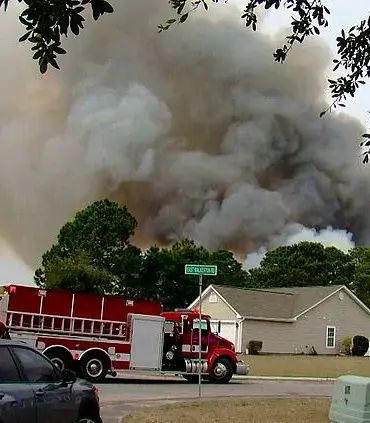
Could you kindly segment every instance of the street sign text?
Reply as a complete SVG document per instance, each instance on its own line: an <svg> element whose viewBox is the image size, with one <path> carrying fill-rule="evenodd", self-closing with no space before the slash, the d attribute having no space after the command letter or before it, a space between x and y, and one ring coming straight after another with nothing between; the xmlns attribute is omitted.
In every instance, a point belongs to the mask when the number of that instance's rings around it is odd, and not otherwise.
<svg viewBox="0 0 370 423"><path fill-rule="evenodd" d="M185 274L188 275L199 275L216 276L217 274L217 266L215 265L202 265L192 264L188 264L186 265L185 266Z"/></svg>

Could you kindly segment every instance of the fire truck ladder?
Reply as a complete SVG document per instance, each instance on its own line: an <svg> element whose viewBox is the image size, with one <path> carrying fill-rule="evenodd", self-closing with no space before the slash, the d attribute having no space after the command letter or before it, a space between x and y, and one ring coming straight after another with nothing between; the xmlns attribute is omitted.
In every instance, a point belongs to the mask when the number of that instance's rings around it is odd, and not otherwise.
<svg viewBox="0 0 370 423"><path fill-rule="evenodd" d="M60 316L19 312L8 311L6 321L9 329L17 331L34 331L40 333L52 333L89 336L107 338L121 338L126 336L126 322L100 320L96 319L87 319L74 317Z"/></svg>

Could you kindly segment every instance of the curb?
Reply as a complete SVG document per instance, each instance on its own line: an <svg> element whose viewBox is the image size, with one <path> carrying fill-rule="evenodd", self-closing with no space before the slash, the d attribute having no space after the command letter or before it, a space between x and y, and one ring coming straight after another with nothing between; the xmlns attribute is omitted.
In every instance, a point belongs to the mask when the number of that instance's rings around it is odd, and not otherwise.
<svg viewBox="0 0 370 423"><path fill-rule="evenodd" d="M320 377L298 376L273 376L251 375L233 375L231 381L236 380L259 380L282 381L293 381L332 382L336 381L337 377ZM159 374L147 372L137 373L136 374L132 373L130 374L123 372L118 374L118 377L125 375L128 379L135 380L154 380L156 379L166 381L164 380L169 380L173 381L178 380L182 380L181 376L175 374ZM108 379L114 383L114 378Z"/></svg>
<svg viewBox="0 0 370 423"><path fill-rule="evenodd" d="M327 378L321 377L307 377L301 376L303 377L295 376L261 376L255 375L257 376L232 376L234 377L230 380L258 380L281 381L301 381L324 382L332 382L336 381L337 378L325 377Z"/></svg>

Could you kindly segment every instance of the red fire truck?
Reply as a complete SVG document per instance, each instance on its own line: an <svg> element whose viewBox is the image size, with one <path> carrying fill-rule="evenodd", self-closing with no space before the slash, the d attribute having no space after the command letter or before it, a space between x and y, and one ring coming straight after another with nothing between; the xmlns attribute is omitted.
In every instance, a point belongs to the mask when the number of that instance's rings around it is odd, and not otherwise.
<svg viewBox="0 0 370 423"><path fill-rule="evenodd" d="M157 302L107 295L102 296L53 290L46 290L35 287L14 284L0 287L0 322L4 323L12 339L21 340L32 345L51 359L60 369L69 368L76 371L81 377L94 382L102 381L107 375L116 376L118 371L153 371L161 373L168 372L182 375L188 382L197 380L200 362L203 378L215 383L228 383L233 374L249 374L249 366L237 359L234 344L210 331L210 316L201 314L201 322L197 312L186 310L177 310L170 312L162 312L162 305ZM201 361L199 361L199 331L201 335Z"/></svg>

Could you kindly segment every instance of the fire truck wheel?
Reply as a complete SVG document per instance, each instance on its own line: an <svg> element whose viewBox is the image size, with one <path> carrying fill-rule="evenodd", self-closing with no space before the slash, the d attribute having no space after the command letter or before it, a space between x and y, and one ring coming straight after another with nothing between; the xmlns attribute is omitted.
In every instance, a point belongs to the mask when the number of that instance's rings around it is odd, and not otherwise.
<svg viewBox="0 0 370 423"><path fill-rule="evenodd" d="M215 383L221 384L228 383L232 377L233 373L233 368L232 364L230 360L226 358L221 358L216 361L210 373L209 378L210 382Z"/></svg>
<svg viewBox="0 0 370 423"><path fill-rule="evenodd" d="M45 355L53 362L55 366L59 368L60 372L67 368L73 370L73 359L71 355L66 351L62 349L55 348L45 352Z"/></svg>
<svg viewBox="0 0 370 423"><path fill-rule="evenodd" d="M82 358L80 366L81 374L83 378L92 382L99 382L105 379L109 369L108 368L109 364L108 362L108 358L101 354L90 354L87 356Z"/></svg>
<svg viewBox="0 0 370 423"><path fill-rule="evenodd" d="M77 423L102 423L101 419L91 416L86 416L78 419Z"/></svg>

